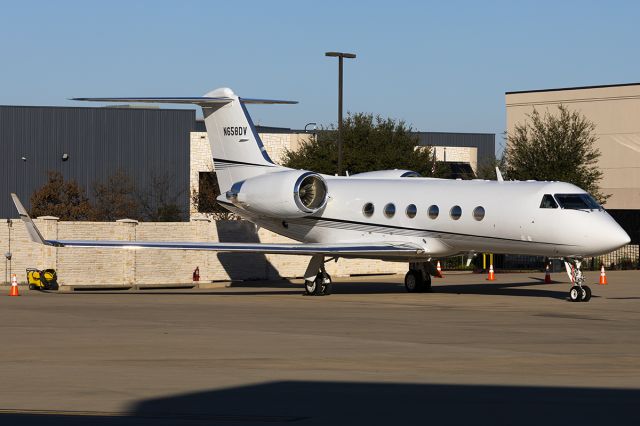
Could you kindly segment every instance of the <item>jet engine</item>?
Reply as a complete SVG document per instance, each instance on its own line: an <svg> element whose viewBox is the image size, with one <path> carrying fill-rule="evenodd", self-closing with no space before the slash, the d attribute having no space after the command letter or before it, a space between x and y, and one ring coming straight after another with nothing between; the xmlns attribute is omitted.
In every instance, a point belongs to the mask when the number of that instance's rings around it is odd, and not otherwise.
<svg viewBox="0 0 640 426"><path fill-rule="evenodd" d="M272 216L287 218L299 217L315 213L323 208L327 204L328 193L326 181L322 176L316 173L296 170L288 170L255 176L236 183L232 187L226 194L226 198L232 203L252 212Z"/></svg>

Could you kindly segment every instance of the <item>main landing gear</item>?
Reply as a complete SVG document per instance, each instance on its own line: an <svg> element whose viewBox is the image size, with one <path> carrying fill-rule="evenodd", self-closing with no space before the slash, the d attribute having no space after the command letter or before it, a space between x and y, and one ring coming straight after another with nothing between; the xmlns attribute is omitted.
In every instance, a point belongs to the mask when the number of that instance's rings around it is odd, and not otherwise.
<svg viewBox="0 0 640 426"><path fill-rule="evenodd" d="M422 292L431 292L431 276L428 270L428 265L425 261L420 263L409 263L409 270L405 276L405 287L407 291L411 293Z"/></svg>
<svg viewBox="0 0 640 426"><path fill-rule="evenodd" d="M581 260L575 259L569 259L564 262L568 276L573 284L569 292L569 300L573 302L588 302L591 298L592 295L591 290L587 285L584 285L584 277L581 270Z"/></svg>
<svg viewBox="0 0 640 426"><path fill-rule="evenodd" d="M317 255L312 257L310 261L304 276L305 282L305 294L311 296L322 296L331 294L332 281L330 276L326 271L324 267L324 256Z"/></svg>

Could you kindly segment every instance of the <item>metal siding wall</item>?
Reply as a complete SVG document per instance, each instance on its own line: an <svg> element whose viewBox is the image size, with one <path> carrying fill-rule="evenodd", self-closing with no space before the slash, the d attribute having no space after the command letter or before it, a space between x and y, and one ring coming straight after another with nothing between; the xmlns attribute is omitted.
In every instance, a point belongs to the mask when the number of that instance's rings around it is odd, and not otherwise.
<svg viewBox="0 0 640 426"><path fill-rule="evenodd" d="M121 169L131 177L138 188L147 188L153 175L168 175L172 177L171 192L179 195L179 203L188 213L189 197L189 158L190 142L189 135L195 124L195 110L107 108L38 107L0 106L0 143L3 165L0 171L0 217L17 217L9 196L10 192L17 192L28 208L30 195L46 182L48 170L58 170L68 179L75 179L85 190L89 197L93 198L93 186ZM66 162L61 162L61 156L66 152L71 158ZM26 162L20 161L23 156L27 158Z"/></svg>
<svg viewBox="0 0 640 426"><path fill-rule="evenodd" d="M457 133L432 132L419 132L419 145L441 146L464 147L478 147L478 164L485 162L492 162L495 158L495 134Z"/></svg>

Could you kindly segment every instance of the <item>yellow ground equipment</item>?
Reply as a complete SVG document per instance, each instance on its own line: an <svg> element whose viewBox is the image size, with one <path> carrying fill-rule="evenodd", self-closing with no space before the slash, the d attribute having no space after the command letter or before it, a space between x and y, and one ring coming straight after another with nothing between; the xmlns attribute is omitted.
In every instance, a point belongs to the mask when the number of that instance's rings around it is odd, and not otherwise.
<svg viewBox="0 0 640 426"><path fill-rule="evenodd" d="M40 270L33 268L27 268L26 270L29 287L30 290L58 290L57 275L55 269L50 269Z"/></svg>

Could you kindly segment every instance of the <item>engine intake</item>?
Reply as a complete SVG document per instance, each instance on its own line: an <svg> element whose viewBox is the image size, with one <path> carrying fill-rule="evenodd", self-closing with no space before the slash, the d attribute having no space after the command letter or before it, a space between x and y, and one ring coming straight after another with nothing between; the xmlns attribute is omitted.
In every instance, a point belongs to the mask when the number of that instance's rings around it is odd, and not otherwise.
<svg viewBox="0 0 640 426"><path fill-rule="evenodd" d="M299 177L294 187L294 198L299 208L308 213L312 213L323 207L325 205L327 198L327 188L326 183L320 175L314 173L308 172Z"/></svg>

